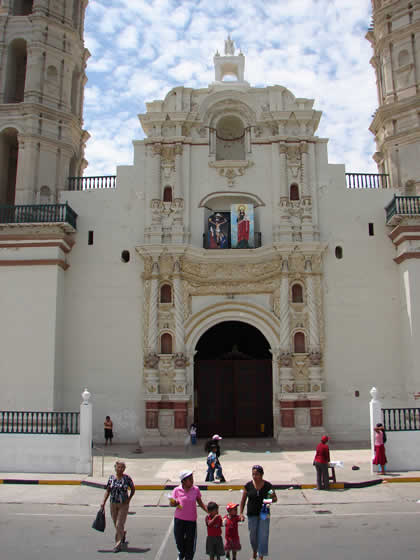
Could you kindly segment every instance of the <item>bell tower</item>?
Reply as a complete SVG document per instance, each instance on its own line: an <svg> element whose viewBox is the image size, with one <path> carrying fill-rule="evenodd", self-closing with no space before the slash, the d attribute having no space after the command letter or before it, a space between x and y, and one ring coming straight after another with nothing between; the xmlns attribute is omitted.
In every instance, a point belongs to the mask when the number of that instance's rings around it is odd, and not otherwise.
<svg viewBox="0 0 420 560"><path fill-rule="evenodd" d="M367 34L367 38L370 42L374 51L371 61L376 73L378 98L379 106L374 116L370 129L376 138L377 151L374 156L379 172L389 174L392 187L399 190L403 194L420 194L420 112L420 0L372 0L373 12L373 23Z"/></svg>
<svg viewBox="0 0 420 560"><path fill-rule="evenodd" d="M86 81L85 68L89 53L83 46L84 17L88 0L2 0L0 8L0 30L2 38L0 49L0 166L3 171L0 175L0 205L38 204L55 203L59 197L59 191L66 189L67 176L81 175L86 163L84 159L84 146L89 136L82 128L83 94Z"/></svg>

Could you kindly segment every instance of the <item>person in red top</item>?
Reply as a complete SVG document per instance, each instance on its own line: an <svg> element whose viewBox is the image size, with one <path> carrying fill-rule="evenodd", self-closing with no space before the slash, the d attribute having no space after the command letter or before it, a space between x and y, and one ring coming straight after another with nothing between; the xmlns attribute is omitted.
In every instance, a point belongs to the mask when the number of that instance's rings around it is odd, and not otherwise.
<svg viewBox="0 0 420 560"><path fill-rule="evenodd" d="M316 448L316 452L313 464L315 466L317 474L317 490L329 490L329 476L328 467L330 459L329 447L327 443L329 439L327 435L322 436L321 441Z"/></svg>
<svg viewBox="0 0 420 560"><path fill-rule="evenodd" d="M218 505L214 502L209 502L207 505L208 514L205 520L207 527L206 553L210 558L210 560L220 559L220 557L225 555L222 537L222 529L223 521L221 516L218 511Z"/></svg>
<svg viewBox="0 0 420 560"><path fill-rule="evenodd" d="M236 560L237 551L241 550L241 547L238 530L238 524L241 520L238 514L237 510L238 504L232 503L227 503L227 509L228 513L223 519L224 524L225 528L225 544L226 558L229 559L230 551L232 552L232 559Z"/></svg>

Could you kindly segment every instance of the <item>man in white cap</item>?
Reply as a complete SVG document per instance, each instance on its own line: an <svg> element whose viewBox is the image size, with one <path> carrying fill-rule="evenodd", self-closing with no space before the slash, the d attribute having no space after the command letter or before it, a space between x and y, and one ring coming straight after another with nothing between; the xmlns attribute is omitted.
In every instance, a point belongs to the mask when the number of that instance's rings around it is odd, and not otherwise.
<svg viewBox="0 0 420 560"><path fill-rule="evenodd" d="M179 477L181 484L173 490L171 498L171 505L175 506L174 525L174 532L175 540L178 551L178 560L193 560L196 544L197 522L197 504L208 514L207 508L203 502L201 497L201 493L198 487L194 486L193 473L191 470L184 470L180 472Z"/></svg>

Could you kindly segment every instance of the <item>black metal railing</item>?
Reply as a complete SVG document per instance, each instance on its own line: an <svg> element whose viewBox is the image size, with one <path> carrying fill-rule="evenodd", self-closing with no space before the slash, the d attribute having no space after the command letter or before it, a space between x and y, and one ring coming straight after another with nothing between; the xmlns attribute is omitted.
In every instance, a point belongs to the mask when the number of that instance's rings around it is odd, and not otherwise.
<svg viewBox="0 0 420 560"><path fill-rule="evenodd" d="M17 434L67 434L71 435L80 433L80 412L47 412L25 411L0 411L0 433Z"/></svg>
<svg viewBox="0 0 420 560"><path fill-rule="evenodd" d="M68 223L76 229L77 217L77 213L67 203L63 204L50 204L28 205L0 205L0 223L5 224L43 223Z"/></svg>
<svg viewBox="0 0 420 560"><path fill-rule="evenodd" d="M99 189L111 189L116 188L116 175L110 175L108 176L102 176L80 177L68 177L68 190L73 191L77 191Z"/></svg>
<svg viewBox="0 0 420 560"><path fill-rule="evenodd" d="M420 408L386 408L382 410L384 427L385 431L420 431Z"/></svg>
<svg viewBox="0 0 420 560"><path fill-rule="evenodd" d="M357 173L345 173L346 179L346 184L347 188L362 189L385 189L390 188L389 178L388 174Z"/></svg>
<svg viewBox="0 0 420 560"><path fill-rule="evenodd" d="M388 223L394 215L411 216L420 216L420 196L399 196L395 195L393 199L385 208L386 212L386 219Z"/></svg>
<svg viewBox="0 0 420 560"><path fill-rule="evenodd" d="M250 247L253 248L258 248L262 246L262 236L261 232L255 232L254 235L254 247ZM222 247L211 247L210 246L208 239L208 234L204 233L203 236L203 248L208 249L213 249L218 250ZM229 238L227 245L227 246L223 247L223 248L227 249L231 249L231 242Z"/></svg>

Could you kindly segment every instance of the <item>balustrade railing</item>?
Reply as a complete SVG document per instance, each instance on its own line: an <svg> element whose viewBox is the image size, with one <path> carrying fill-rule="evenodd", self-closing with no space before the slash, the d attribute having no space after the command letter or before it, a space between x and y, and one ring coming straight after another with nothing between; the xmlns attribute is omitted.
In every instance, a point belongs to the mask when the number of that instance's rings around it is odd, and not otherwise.
<svg viewBox="0 0 420 560"><path fill-rule="evenodd" d="M0 205L0 223L5 224L40 223L60 223L65 222L71 224L76 230L77 214L67 203L63 204L50 204L28 205Z"/></svg>
<svg viewBox="0 0 420 560"><path fill-rule="evenodd" d="M258 248L262 246L262 236L261 232L254 232L254 247L249 247L252 248ZM203 236L203 248L208 249L216 250L220 250L222 248L220 247L210 247L210 246L208 238L208 234L204 233ZM231 247L230 238L228 241L228 246L222 247L226 249L231 249Z"/></svg>
<svg viewBox="0 0 420 560"><path fill-rule="evenodd" d="M106 176L77 177L68 177L68 190L73 191L77 191L99 189L111 189L116 188L116 175L110 175Z"/></svg>
<svg viewBox="0 0 420 560"><path fill-rule="evenodd" d="M420 196L399 196L395 195L393 199L385 208L386 212L386 219L388 223L394 215L411 216L420 216Z"/></svg>
<svg viewBox="0 0 420 560"><path fill-rule="evenodd" d="M362 189L385 189L390 188L389 178L388 174L357 173L345 173L346 178L346 182L347 188Z"/></svg>
<svg viewBox="0 0 420 560"><path fill-rule="evenodd" d="M384 408L382 410L384 427L385 431L416 431L420 430L420 408Z"/></svg>
<svg viewBox="0 0 420 560"><path fill-rule="evenodd" d="M0 433L15 434L55 434L72 435L80 433L80 412L54 412L20 411L0 411Z"/></svg>

